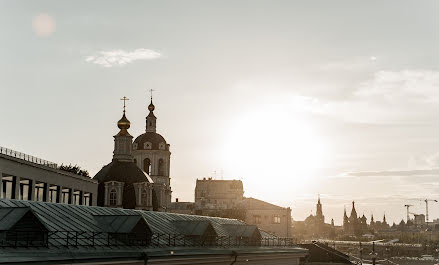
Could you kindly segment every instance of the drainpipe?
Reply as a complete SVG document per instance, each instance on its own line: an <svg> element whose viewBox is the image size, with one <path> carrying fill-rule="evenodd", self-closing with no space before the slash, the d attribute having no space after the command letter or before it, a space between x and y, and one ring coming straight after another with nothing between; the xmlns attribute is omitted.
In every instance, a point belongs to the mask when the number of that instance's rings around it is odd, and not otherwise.
<svg viewBox="0 0 439 265"><path fill-rule="evenodd" d="M236 263L238 255L236 251L232 251L232 255L234 256L234 259L230 265L232 265Z"/></svg>

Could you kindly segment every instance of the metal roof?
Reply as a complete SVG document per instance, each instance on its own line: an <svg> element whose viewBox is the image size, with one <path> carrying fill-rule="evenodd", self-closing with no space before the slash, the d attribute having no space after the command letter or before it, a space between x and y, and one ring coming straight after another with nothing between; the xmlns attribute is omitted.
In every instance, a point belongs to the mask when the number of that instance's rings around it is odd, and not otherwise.
<svg viewBox="0 0 439 265"><path fill-rule="evenodd" d="M244 222L234 219L181 214L127 209L77 205L30 201L26 201L5 199L0 199L0 217L9 213L10 217L6 219L14 220L23 214L21 209L31 209L48 231L95 232L106 232L110 227L118 231L122 231L122 224L126 225L133 224L139 217L143 217L153 233L172 234L181 234L182 230L178 224L182 222L187 224L191 223L194 229L201 229L205 223L210 223L218 236L232 236L224 226L229 224L247 226ZM5 222L5 228L7 223Z"/></svg>

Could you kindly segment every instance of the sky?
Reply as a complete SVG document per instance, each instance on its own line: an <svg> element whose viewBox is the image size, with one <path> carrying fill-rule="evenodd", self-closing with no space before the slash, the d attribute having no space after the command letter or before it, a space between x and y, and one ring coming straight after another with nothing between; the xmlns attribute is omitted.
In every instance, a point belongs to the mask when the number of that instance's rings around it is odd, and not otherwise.
<svg viewBox="0 0 439 265"><path fill-rule="evenodd" d="M113 137L118 131L116 125L122 114L121 97L128 96L127 116L131 122L130 134L137 136L144 132L150 88L154 90L158 132L164 136L171 147L171 179L174 200L193 201L196 178L207 177L244 180L245 196L257 198L292 209L293 219L302 220L315 210L315 204L319 193L327 223L332 218L341 225L344 207L350 212L352 199L356 201L357 213L380 220L385 212L388 222L398 222L407 215L403 204L413 204L412 213L425 213L425 205L420 199L439 199L439 123L436 118L439 111L439 22L437 1L357 1L353 0L315 1L246 0L236 1L191 0L179 1L26 1L6 0L0 2L0 95L2 107L0 145L58 163L77 164L94 175L112 159ZM439 218L439 203L430 203L430 219Z"/></svg>

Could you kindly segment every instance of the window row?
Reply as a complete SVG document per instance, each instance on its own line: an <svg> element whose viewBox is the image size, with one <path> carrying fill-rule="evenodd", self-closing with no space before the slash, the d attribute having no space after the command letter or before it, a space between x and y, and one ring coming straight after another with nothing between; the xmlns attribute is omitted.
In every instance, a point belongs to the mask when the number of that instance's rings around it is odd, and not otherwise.
<svg viewBox="0 0 439 265"><path fill-rule="evenodd" d="M143 149L150 150L152 149L152 143L150 142L145 142L143 145ZM164 142L160 142L162 143L159 143L159 150L166 150L166 144ZM138 143L133 143L133 149L136 150L139 148Z"/></svg>
<svg viewBox="0 0 439 265"><path fill-rule="evenodd" d="M34 193L32 195L32 190L33 180L20 178L18 182L16 176L3 176L2 181L2 189L1 198L24 200L44 201L45 202L62 203L80 205L92 205L92 193L82 191L37 181L35 183Z"/></svg>
<svg viewBox="0 0 439 265"><path fill-rule="evenodd" d="M271 223L276 224L280 224L281 222L281 217L278 215L272 215L271 218ZM262 217L259 215L253 215L253 220L254 224L261 224L262 222ZM267 222L268 216L266 215L264 216L265 222Z"/></svg>

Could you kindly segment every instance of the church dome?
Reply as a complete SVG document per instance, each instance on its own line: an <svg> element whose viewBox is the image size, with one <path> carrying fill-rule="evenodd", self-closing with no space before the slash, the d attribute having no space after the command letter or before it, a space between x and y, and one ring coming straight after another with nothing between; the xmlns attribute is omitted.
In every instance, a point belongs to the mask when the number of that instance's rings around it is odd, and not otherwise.
<svg viewBox="0 0 439 265"><path fill-rule="evenodd" d="M119 129L124 130L126 130L130 128L130 121L126 118L125 113L124 113L122 118L119 120L117 124Z"/></svg>
<svg viewBox="0 0 439 265"><path fill-rule="evenodd" d="M153 103L152 104L152 100L148 107L148 109L151 113L152 112L155 110L155 107Z"/></svg>
<svg viewBox="0 0 439 265"><path fill-rule="evenodd" d="M134 145L138 147L133 149L135 150L169 150L169 146L163 136L155 132L147 132L139 136L134 140Z"/></svg>

